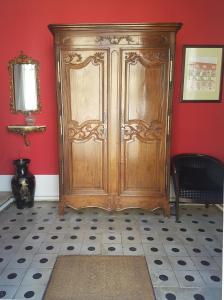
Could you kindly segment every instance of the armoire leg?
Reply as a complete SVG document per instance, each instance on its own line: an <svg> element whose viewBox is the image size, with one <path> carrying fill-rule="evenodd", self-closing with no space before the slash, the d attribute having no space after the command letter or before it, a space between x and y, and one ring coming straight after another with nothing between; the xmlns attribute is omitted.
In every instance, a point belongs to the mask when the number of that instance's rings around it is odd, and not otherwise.
<svg viewBox="0 0 224 300"><path fill-rule="evenodd" d="M179 222L179 196L176 196L175 209L176 218L176 222Z"/></svg>
<svg viewBox="0 0 224 300"><path fill-rule="evenodd" d="M168 201L164 201L163 208L163 212L165 217L170 217L170 205Z"/></svg>
<svg viewBox="0 0 224 300"><path fill-rule="evenodd" d="M58 211L59 215L64 215L64 208L65 206L63 202L61 201L59 202Z"/></svg>

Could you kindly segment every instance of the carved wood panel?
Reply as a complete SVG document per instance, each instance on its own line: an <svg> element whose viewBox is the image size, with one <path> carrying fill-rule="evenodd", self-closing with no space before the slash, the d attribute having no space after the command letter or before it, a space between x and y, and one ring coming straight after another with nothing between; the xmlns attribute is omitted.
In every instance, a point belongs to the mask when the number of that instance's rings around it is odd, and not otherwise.
<svg viewBox="0 0 224 300"><path fill-rule="evenodd" d="M122 98L121 109L122 113L121 124L121 193L125 194L140 195L149 195L153 191L159 192L164 189L165 179L165 173L162 167L165 161L166 145L166 121L168 78L169 53L167 49L140 49L133 51L123 51L122 68Z"/></svg>
<svg viewBox="0 0 224 300"><path fill-rule="evenodd" d="M85 142L92 138L96 141L102 141L105 139L106 135L106 125L101 122L102 121L96 120L89 120L80 124L76 121L71 121L68 125L68 135L69 139L71 139L75 141Z"/></svg>
<svg viewBox="0 0 224 300"><path fill-rule="evenodd" d="M66 190L73 193L98 193L102 194L107 192L107 102L107 51L90 50L84 50L64 51L62 56L66 81L64 86L62 87L66 96L64 109L66 117L64 120L65 143L66 147L65 152L67 156L65 167L68 173L68 180L65 184Z"/></svg>

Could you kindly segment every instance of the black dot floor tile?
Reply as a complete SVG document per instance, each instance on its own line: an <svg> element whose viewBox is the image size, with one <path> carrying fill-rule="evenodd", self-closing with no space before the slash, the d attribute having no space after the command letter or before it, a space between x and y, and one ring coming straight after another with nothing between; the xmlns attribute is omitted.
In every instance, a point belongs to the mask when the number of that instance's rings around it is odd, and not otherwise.
<svg viewBox="0 0 224 300"><path fill-rule="evenodd" d="M150 244L146 243L143 243L144 254L147 256L154 255L160 256L164 256L168 255L166 253L163 245L158 243L154 243Z"/></svg>
<svg viewBox="0 0 224 300"><path fill-rule="evenodd" d="M153 286L156 287L177 287L179 286L175 274L172 270L152 270L151 274L151 278Z"/></svg>
<svg viewBox="0 0 224 300"><path fill-rule="evenodd" d="M183 288L161 287L157 287L156 289L155 287L155 292L157 299L162 300L218 300L222 299L222 293L221 289L214 288L210 287L210 288L205 287L197 288Z"/></svg>
<svg viewBox="0 0 224 300"><path fill-rule="evenodd" d="M174 272L178 281L181 287L187 287L191 288L198 287L204 287L205 285L205 284L199 272L194 270L190 270L182 271L184 270L180 271L179 270Z"/></svg>
<svg viewBox="0 0 224 300"><path fill-rule="evenodd" d="M172 270L172 266L171 266L169 258L166 256L151 255L147 255L146 258L149 269L150 270Z"/></svg>
<svg viewBox="0 0 224 300"><path fill-rule="evenodd" d="M220 288L222 287L222 276L221 271L214 270L210 270L208 271L200 271L200 274L204 281L207 286L215 287Z"/></svg>
<svg viewBox="0 0 224 300"><path fill-rule="evenodd" d="M7 268L1 273L0 277L0 281L1 285L9 286L12 285L16 285L18 286L21 282L23 278L26 271L26 269L8 268Z"/></svg>
<svg viewBox="0 0 224 300"><path fill-rule="evenodd" d="M169 256L169 259L171 263L173 269L176 270L196 270L196 267L194 263L190 257L186 256Z"/></svg>
<svg viewBox="0 0 224 300"><path fill-rule="evenodd" d="M195 265L197 270L207 270L205 271L213 270L217 270L219 271L221 269L222 265L217 264L213 257L205 256L199 256L197 257L191 257L191 258Z"/></svg>
<svg viewBox="0 0 224 300"><path fill-rule="evenodd" d="M180 244L171 244L165 243L167 244L163 244L166 252L168 256L188 256L188 254L185 247Z"/></svg>
<svg viewBox="0 0 224 300"><path fill-rule="evenodd" d="M123 251L122 244L117 244L119 243L114 244L110 243L106 243L102 245L102 254L105 255L123 255Z"/></svg>
<svg viewBox="0 0 224 300"><path fill-rule="evenodd" d="M99 243L85 243L87 244L83 244L81 248L80 253L82 255L100 255L102 251L101 248L101 244Z"/></svg>
<svg viewBox="0 0 224 300"><path fill-rule="evenodd" d="M19 288L16 286L12 286L14 285L9 286L3 285L0 283L0 299L13 299L14 294L15 296L16 290Z"/></svg>
<svg viewBox="0 0 224 300"><path fill-rule="evenodd" d="M38 285L34 286L26 285L21 285L17 292L16 291L15 299L24 299L22 300L27 299L38 299L38 300L43 298L43 296L46 286L44 285Z"/></svg>

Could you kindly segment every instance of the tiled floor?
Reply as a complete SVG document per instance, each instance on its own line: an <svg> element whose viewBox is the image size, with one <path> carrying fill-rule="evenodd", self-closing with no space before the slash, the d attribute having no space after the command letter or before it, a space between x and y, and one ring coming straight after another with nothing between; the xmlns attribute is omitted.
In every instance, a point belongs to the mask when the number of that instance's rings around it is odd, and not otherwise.
<svg viewBox="0 0 224 300"><path fill-rule="evenodd" d="M32 209L17 210L13 204L7 209L0 213L0 299L32 299L41 300L57 256L69 254L78 255L145 255L148 265L157 300L192 300L221 300L222 242L222 213L214 206L207 209L202 206L182 206L181 211L181 223L175 223L174 217L166 218L159 212L151 213L137 209L128 210L121 212L111 213L98 209L85 209L78 211L68 208L64 217L57 216L57 203L49 203L37 202Z"/></svg>

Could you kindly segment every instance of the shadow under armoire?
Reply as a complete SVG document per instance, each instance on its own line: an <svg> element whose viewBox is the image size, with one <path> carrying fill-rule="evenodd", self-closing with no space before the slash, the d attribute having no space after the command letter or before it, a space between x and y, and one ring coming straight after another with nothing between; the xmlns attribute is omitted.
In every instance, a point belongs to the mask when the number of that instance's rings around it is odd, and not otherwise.
<svg viewBox="0 0 224 300"><path fill-rule="evenodd" d="M64 206L69 206L74 208L91 207L99 207L110 210L119 210L127 208L141 208L148 209L163 208L165 215L169 215L169 177L171 108L173 84L173 71L176 33L182 25L178 23L163 23L141 24L87 24L65 25L49 25L49 29L53 33L56 56L57 89L60 155L60 197L59 212L64 213Z"/></svg>

